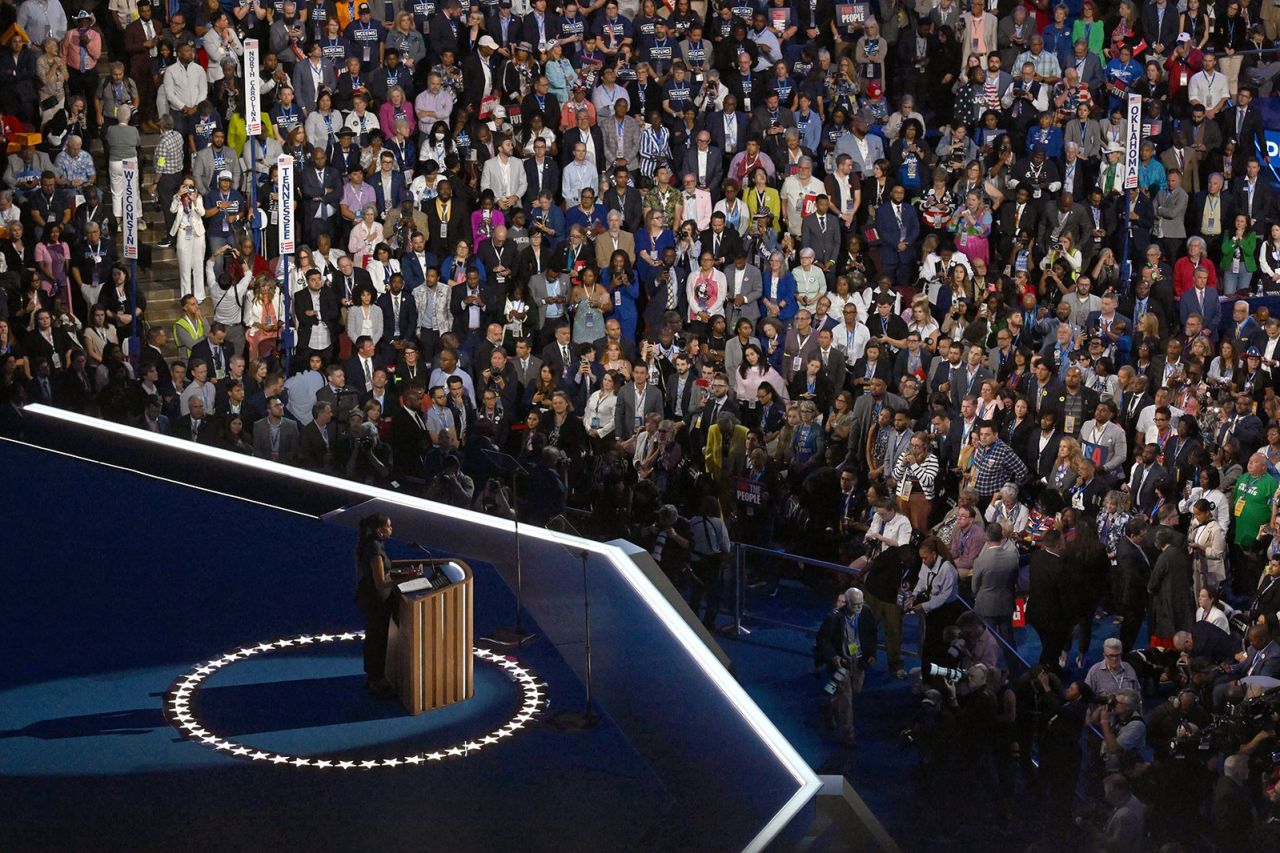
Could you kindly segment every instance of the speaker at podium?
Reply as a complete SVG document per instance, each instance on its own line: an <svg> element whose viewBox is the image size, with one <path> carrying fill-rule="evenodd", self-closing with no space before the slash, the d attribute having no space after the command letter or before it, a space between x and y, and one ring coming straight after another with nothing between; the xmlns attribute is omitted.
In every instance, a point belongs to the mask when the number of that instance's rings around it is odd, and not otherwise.
<svg viewBox="0 0 1280 853"><path fill-rule="evenodd" d="M473 668L474 664L473 575L469 565L457 560L422 560L423 576L398 584L397 620L392 620L388 636L386 673L406 711L416 715L472 698L474 694Z"/></svg>

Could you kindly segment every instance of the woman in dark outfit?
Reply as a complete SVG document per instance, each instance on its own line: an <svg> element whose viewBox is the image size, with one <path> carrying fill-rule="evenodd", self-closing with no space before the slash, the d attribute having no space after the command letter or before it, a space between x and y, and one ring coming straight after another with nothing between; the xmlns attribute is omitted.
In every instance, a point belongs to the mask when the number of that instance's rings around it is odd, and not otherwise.
<svg viewBox="0 0 1280 853"><path fill-rule="evenodd" d="M385 677L385 665L389 626L394 606L392 593L395 582L391 574L392 563L386 554L384 542L392 536L392 521L386 514L375 513L362 519L359 526L359 538L356 550L358 581L355 600L366 618L366 630L363 646L366 689L369 693L380 698L394 698L396 692Z"/></svg>

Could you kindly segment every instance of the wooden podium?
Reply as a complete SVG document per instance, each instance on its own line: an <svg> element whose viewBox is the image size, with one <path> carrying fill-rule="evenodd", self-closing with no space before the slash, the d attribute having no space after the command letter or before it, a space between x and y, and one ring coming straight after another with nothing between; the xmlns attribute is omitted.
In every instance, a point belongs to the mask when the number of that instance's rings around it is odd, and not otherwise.
<svg viewBox="0 0 1280 853"><path fill-rule="evenodd" d="M398 621L392 620L389 633L386 673L406 710L415 715L471 698L474 694L473 671L473 576L469 566L458 560L421 561L426 576L430 576L436 567L451 564L461 572L461 579L440 588L398 594Z"/></svg>

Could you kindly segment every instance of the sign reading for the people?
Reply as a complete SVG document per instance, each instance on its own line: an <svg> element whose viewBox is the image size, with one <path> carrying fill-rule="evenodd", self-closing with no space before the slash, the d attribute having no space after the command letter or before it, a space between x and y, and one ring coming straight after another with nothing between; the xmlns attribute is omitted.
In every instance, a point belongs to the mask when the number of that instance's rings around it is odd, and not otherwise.
<svg viewBox="0 0 1280 853"><path fill-rule="evenodd" d="M1135 94L1128 95L1125 158L1125 177L1124 186L1126 190L1138 187L1140 163L1139 157L1142 128L1142 96Z"/></svg>
<svg viewBox="0 0 1280 853"><path fill-rule="evenodd" d="M127 159L123 161L124 185L123 206L124 226L124 258L137 260L139 245L139 220L141 212L139 189L138 159Z"/></svg>
<svg viewBox="0 0 1280 853"><path fill-rule="evenodd" d="M281 155L277 162L277 195L279 214L279 256L292 255L295 250L295 214L293 201L294 191L294 180L293 157L288 155Z"/></svg>
<svg viewBox="0 0 1280 853"><path fill-rule="evenodd" d="M256 136L262 132L261 112L261 83L259 73L259 48L257 39L248 39L244 43L245 116L247 133L252 136Z"/></svg>

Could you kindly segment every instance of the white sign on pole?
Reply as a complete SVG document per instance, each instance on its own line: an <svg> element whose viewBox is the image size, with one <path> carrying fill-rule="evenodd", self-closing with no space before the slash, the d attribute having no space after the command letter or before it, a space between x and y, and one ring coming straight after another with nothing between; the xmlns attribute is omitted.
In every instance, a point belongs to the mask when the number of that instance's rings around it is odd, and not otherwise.
<svg viewBox="0 0 1280 853"><path fill-rule="evenodd" d="M139 242L139 219L141 214L138 163L137 159L127 159L123 161L124 183L123 209L124 229L124 257L137 260L138 256Z"/></svg>
<svg viewBox="0 0 1280 853"><path fill-rule="evenodd" d="M277 162L277 191L279 218L279 238L278 255L283 256L294 254L296 241L295 234L296 221L294 205L294 187L293 156L281 155Z"/></svg>
<svg viewBox="0 0 1280 853"><path fill-rule="evenodd" d="M257 39L249 39L244 42L244 67L246 128L249 135L256 135L262 133L261 112L261 83L259 73L259 48Z"/></svg>
<svg viewBox="0 0 1280 853"><path fill-rule="evenodd" d="M1127 110L1127 120L1125 154L1125 175L1124 186L1125 190L1138 188L1140 162L1139 158L1142 124L1142 96L1131 93L1128 97Z"/></svg>

